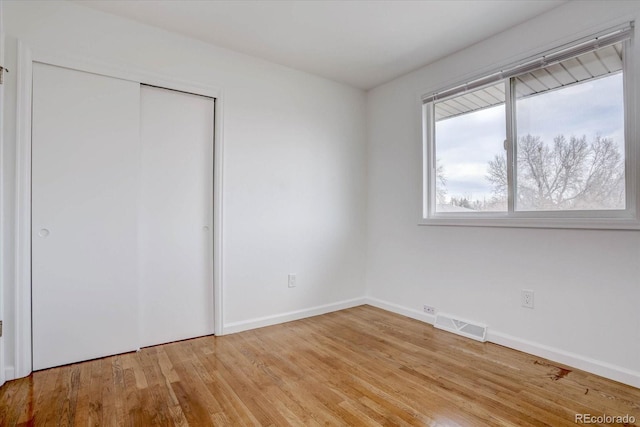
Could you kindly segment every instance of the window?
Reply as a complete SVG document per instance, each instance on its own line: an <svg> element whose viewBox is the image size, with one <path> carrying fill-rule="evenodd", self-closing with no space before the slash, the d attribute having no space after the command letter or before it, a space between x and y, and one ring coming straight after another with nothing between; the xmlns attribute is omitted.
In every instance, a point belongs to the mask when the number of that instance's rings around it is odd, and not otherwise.
<svg viewBox="0 0 640 427"><path fill-rule="evenodd" d="M633 122L628 100L630 83L625 72L632 29L627 27L546 54L464 84L423 97L425 125L425 191L424 216L427 224L496 225L613 228L638 228L636 202L635 147Z"/></svg>

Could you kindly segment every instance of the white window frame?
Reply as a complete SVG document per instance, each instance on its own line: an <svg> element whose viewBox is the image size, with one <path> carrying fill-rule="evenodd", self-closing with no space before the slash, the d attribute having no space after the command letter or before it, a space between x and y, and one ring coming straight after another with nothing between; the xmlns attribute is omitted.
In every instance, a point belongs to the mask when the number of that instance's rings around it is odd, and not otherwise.
<svg viewBox="0 0 640 427"><path fill-rule="evenodd" d="M635 92L636 86L633 63L633 22L617 28L610 29L556 49L539 54L505 68L484 74L480 77L461 84L457 84L423 96L422 116L423 120L423 181L421 225L473 226L543 228L616 229L640 230L640 201L638 175L640 148L636 139ZM623 69L625 140L625 178L626 208L621 210L515 211L514 206L516 188L514 176L515 140L515 113L511 110L515 104L515 94L512 88L513 82L512 78L543 58L558 54L581 44L616 32L629 32L631 37L623 41ZM505 82L506 135L506 144L509 186L508 193L508 210L504 212L436 212L436 174L434 102L461 95L500 82Z"/></svg>

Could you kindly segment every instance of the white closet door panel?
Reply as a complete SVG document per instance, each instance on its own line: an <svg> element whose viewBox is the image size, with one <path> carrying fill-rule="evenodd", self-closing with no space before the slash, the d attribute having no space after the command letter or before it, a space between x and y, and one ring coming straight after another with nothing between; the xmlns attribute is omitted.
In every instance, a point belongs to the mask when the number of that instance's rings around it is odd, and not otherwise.
<svg viewBox="0 0 640 427"><path fill-rule="evenodd" d="M35 370L134 350L138 347L137 324L137 199L140 150L139 137L139 84L107 77L36 63L33 70L32 211L32 267L33 363Z"/></svg>
<svg viewBox="0 0 640 427"><path fill-rule="evenodd" d="M142 152L140 222L141 344L146 346L206 335L213 334L213 292L212 255L214 99L146 86L141 86L141 130Z"/></svg>

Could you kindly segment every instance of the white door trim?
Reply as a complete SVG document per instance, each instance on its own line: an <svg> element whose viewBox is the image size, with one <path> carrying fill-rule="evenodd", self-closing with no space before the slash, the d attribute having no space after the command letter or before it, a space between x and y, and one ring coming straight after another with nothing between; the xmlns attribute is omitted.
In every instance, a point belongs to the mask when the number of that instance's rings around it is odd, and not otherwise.
<svg viewBox="0 0 640 427"><path fill-rule="evenodd" d="M0 241L0 302L0 321L4 321L4 283L3 272L5 271L4 264L4 260L6 247L4 239ZM4 85L0 87L0 159L4 159L4 123L3 119L4 111ZM4 209L5 205L4 194L5 183L4 176L4 172L0 172L0 235L4 236L4 226L5 221L4 214ZM5 42L3 12L3 4L0 0L0 66L6 66L5 60ZM5 369L4 338L0 336L0 387L5 383Z"/></svg>
<svg viewBox="0 0 640 427"><path fill-rule="evenodd" d="M31 96L32 64L31 51L18 41L17 63L18 67L17 73L16 138L16 186L15 201L16 211L15 222L15 267L16 281L14 314L15 318L14 331L15 336L14 359L14 374L17 379L31 374L32 369L31 328Z"/></svg>
<svg viewBox="0 0 640 427"><path fill-rule="evenodd" d="M16 211L16 259L15 342L15 378L27 376L32 372L31 287L31 91L33 62L39 62L136 82L215 98L214 137L214 181L213 186L214 216L213 220L214 316L214 330L216 335L223 334L223 222L223 122L224 104L222 90L219 88L136 69L120 64L102 62L87 58L34 49L18 42L17 97L16 176L17 183L15 205Z"/></svg>

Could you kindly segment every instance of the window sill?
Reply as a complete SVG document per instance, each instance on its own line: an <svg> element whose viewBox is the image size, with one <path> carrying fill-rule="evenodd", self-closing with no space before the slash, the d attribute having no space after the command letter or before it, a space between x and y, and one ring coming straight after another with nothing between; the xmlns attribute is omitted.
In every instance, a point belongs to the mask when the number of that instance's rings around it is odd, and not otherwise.
<svg viewBox="0 0 640 427"><path fill-rule="evenodd" d="M432 226L452 226L485 227L528 228L561 229L611 230L640 230L640 220L629 218L561 218L517 217L502 215L487 215L479 214L483 217L472 217L468 215L462 216L454 215L438 216L437 215L427 218L422 218L417 225Z"/></svg>

